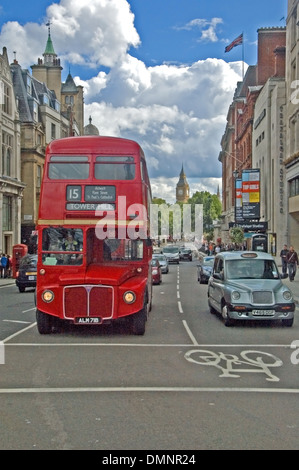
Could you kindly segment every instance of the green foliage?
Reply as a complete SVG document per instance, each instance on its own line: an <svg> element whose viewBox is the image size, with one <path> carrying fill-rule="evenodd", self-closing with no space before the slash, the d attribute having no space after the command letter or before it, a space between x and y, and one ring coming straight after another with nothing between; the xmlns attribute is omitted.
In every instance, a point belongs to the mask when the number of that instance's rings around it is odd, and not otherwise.
<svg viewBox="0 0 299 470"><path fill-rule="evenodd" d="M242 244L244 240L244 232L242 228L240 227L232 227L229 232L232 242L238 244Z"/></svg>
<svg viewBox="0 0 299 470"><path fill-rule="evenodd" d="M213 237L213 221L218 220L222 212L222 206L221 202L216 194L212 194L206 191L197 192L188 200L188 203L193 205L198 204L203 204L203 230L206 238L210 241Z"/></svg>
<svg viewBox="0 0 299 470"><path fill-rule="evenodd" d="M214 220L218 220L222 212L222 207L221 202L216 194L212 194L206 191L197 192L189 199L187 204L191 204L191 227L194 232L195 228L195 205L199 204L203 204L203 229L205 236L206 240L212 240L214 235L213 222ZM158 222L159 234L162 234L163 227L167 226L167 221L161 219L161 215L159 212L159 218ZM171 207L171 204L166 203L165 199L159 198L154 198L152 202L154 204L158 204L159 206L164 204L168 207ZM173 235L173 214L171 211L169 214L169 231L170 235ZM176 205L180 207L183 214L183 209L184 203L178 201Z"/></svg>

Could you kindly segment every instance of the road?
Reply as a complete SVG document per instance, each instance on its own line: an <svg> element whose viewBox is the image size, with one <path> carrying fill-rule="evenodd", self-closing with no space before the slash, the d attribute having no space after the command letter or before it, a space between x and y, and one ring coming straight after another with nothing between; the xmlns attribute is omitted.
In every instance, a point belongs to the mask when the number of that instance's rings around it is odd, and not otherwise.
<svg viewBox="0 0 299 470"><path fill-rule="evenodd" d="M170 267L170 273L164 275L162 284L154 287L153 307L144 337L134 336L122 325L99 327L79 327L67 326L62 332L44 336L38 334L35 323L34 294L30 291L20 294L15 286L1 287L0 336L4 364L0 364L0 449L21 450L97 450L189 451L233 449L298 449L299 411L297 406L299 390L299 322L297 306L294 327L286 328L278 324L241 324L227 329L219 317L210 313L207 304L207 286L198 284L196 276L196 262L185 262Z"/></svg>

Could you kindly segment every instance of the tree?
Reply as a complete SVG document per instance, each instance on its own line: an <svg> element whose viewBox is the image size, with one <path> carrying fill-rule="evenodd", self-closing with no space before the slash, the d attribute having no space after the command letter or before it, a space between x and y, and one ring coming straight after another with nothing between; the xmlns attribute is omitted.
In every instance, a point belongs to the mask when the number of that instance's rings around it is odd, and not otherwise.
<svg viewBox="0 0 299 470"><path fill-rule="evenodd" d="M229 232L230 237L233 243L240 245L243 243L244 239L244 232L242 228L240 227L232 227Z"/></svg>
<svg viewBox="0 0 299 470"><path fill-rule="evenodd" d="M212 194L207 191L197 191L188 201L188 203L193 205L198 204L203 204L203 229L205 236L206 240L212 240L214 232L213 223L214 220L218 220L222 212L222 206L221 202L216 194ZM194 217L194 212L192 209L192 217Z"/></svg>

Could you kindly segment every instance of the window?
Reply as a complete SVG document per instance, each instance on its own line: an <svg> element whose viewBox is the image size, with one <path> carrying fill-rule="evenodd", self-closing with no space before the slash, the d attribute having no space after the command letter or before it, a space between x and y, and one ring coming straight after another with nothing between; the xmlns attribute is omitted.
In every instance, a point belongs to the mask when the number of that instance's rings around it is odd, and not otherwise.
<svg viewBox="0 0 299 470"><path fill-rule="evenodd" d="M51 123L51 138L54 139L56 138L56 128L55 124Z"/></svg>
<svg viewBox="0 0 299 470"><path fill-rule="evenodd" d="M6 231L11 231L12 229L12 197L11 197L4 195L3 196L3 230Z"/></svg>
<svg viewBox="0 0 299 470"><path fill-rule="evenodd" d="M299 195L299 177L297 177L289 181L289 196L291 197Z"/></svg>
<svg viewBox="0 0 299 470"><path fill-rule="evenodd" d="M48 175L50 179L57 180L83 180L88 178L89 174L89 163L49 163L49 173Z"/></svg>
<svg viewBox="0 0 299 470"><path fill-rule="evenodd" d="M45 105L49 105L49 99L48 95L44 94L42 94L41 96L40 94L41 102L41 103Z"/></svg>
<svg viewBox="0 0 299 470"><path fill-rule="evenodd" d="M36 102L34 100L33 105L33 117L34 121L38 121L38 107Z"/></svg>
<svg viewBox="0 0 299 470"><path fill-rule="evenodd" d="M31 78L28 74L27 77L27 93L31 95L31 82L32 84Z"/></svg>
<svg viewBox="0 0 299 470"><path fill-rule="evenodd" d="M13 152L12 145L13 140L11 135L10 135L3 131L2 136L2 156L1 160L2 168L2 174L4 175L11 176L12 166L12 156Z"/></svg>
<svg viewBox="0 0 299 470"><path fill-rule="evenodd" d="M39 188L41 187L41 166L39 165L37 165L37 172L36 187Z"/></svg>
<svg viewBox="0 0 299 470"><path fill-rule="evenodd" d="M3 83L2 90L2 108L4 113L10 114L11 110L11 87L5 83Z"/></svg>
<svg viewBox="0 0 299 470"><path fill-rule="evenodd" d="M9 148L7 148L6 157L6 172L7 176L11 176L11 149Z"/></svg>
<svg viewBox="0 0 299 470"><path fill-rule="evenodd" d="M65 104L72 105L74 104L74 98L75 97L66 95L65 98Z"/></svg>
<svg viewBox="0 0 299 470"><path fill-rule="evenodd" d="M97 157L96 160L98 162L102 162L100 164L96 163L95 166L95 178L102 180L133 180L135 177L135 167L134 158L130 156L104 156L102 157Z"/></svg>
<svg viewBox="0 0 299 470"><path fill-rule="evenodd" d="M82 229L78 229L58 227L59 228L48 228L43 230L42 239L42 248L43 252L42 257L43 264L51 266L60 265L81 265L83 261L82 251L83 247L83 233Z"/></svg>

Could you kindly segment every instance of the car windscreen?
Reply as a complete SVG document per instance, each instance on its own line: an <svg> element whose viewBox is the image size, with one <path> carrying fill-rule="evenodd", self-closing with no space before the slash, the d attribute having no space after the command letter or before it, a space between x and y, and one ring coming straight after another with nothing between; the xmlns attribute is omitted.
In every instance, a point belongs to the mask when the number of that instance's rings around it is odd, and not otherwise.
<svg viewBox="0 0 299 470"><path fill-rule="evenodd" d="M166 253L177 253L179 251L178 247L174 247L170 246L172 247L164 247L163 252Z"/></svg>
<svg viewBox="0 0 299 470"><path fill-rule="evenodd" d="M274 260L266 259L253 259L248 259L226 260L226 277L229 279L278 279L279 275L277 267Z"/></svg>

